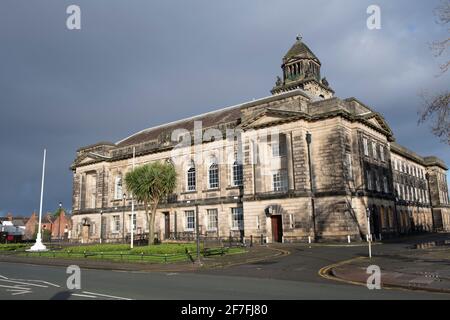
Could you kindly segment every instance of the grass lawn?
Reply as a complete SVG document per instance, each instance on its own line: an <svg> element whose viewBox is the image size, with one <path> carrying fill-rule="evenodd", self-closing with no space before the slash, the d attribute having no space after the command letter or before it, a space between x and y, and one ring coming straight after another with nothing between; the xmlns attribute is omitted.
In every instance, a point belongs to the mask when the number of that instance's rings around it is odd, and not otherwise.
<svg viewBox="0 0 450 320"><path fill-rule="evenodd" d="M45 252L33 253L24 251L32 246L29 244L4 244L0 245L0 251L7 251L11 252L15 251L22 256L35 256L53 258L63 258L68 259L81 258L101 260L140 262L165 263L184 261L191 261L186 253L186 248L194 257L196 250L196 243L167 243L149 246L141 246L130 249L129 244L107 244L85 245L52 248L48 246L50 250ZM245 248L230 248L225 254L245 253Z"/></svg>

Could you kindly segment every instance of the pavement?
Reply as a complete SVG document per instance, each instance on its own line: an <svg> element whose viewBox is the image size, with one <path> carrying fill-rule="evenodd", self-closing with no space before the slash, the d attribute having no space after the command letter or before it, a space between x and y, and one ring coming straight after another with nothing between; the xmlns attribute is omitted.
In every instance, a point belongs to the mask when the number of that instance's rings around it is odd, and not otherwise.
<svg viewBox="0 0 450 320"><path fill-rule="evenodd" d="M429 235L429 236L400 239L373 246L373 259L370 263L379 263L382 270L382 281L384 286L380 289L368 290L361 272L357 275L362 278L356 279L351 271L349 279L337 278L330 272L321 275L318 270L341 270L340 276L344 277L345 269L337 269L344 266L346 261L357 261L347 265L353 268L364 268L367 254L367 245L363 243L347 245L343 244L278 244L267 246L253 247L248 253L203 259L203 267L190 264L190 268L182 268L188 264L177 265L178 270L168 269L148 269L144 270L118 269L122 264L115 264L112 270L103 265L103 270L99 270L92 265L87 267L81 265L81 289L68 289L67 283L68 279L67 265L81 261L61 261L59 265L49 265L57 260L46 259L47 265L36 265L37 261L25 262L2 261L0 265L0 299L86 299L90 300L111 299L117 300L128 299L206 300L217 299L231 300L328 299L372 300L379 299L411 300L420 299L450 299L450 293L400 289L385 285L390 278L388 271L403 273L416 272L410 268L419 268L422 272L437 273L441 279L447 277L449 268L445 251L438 253L439 248L418 250L413 248L414 243L429 241L448 237L448 235ZM157 265L157 267L170 268L174 266ZM417 260L422 260L423 265L417 265ZM365 274L365 280L370 275Z"/></svg>
<svg viewBox="0 0 450 320"><path fill-rule="evenodd" d="M433 248L415 250L412 252L407 250L401 253L377 255L370 259L367 257L361 257L349 260L323 270L322 273L326 275L331 275L339 279L360 283L365 285L369 275L367 271L369 266L374 265L380 267L381 275L381 286L386 288L391 287L395 287L418 290L423 290L450 293L450 247L442 248L437 247Z"/></svg>

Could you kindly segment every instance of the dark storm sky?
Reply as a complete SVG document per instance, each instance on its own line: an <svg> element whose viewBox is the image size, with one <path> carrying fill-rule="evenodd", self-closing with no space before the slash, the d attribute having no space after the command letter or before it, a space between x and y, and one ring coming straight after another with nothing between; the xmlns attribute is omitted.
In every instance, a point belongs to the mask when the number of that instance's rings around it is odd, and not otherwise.
<svg viewBox="0 0 450 320"><path fill-rule="evenodd" d="M433 57L426 43L445 37L445 28L436 24L432 11L438 1L309 1L267 1L209 0L169 1L106 0L38 1L2 0L0 6L0 214L28 215L39 206L40 175L43 147L48 149L44 211L53 211L61 200L66 208L71 206L72 175L69 168L78 147L101 141L117 141L132 133L151 126L269 95L276 76L280 74L281 58L293 43L297 32L322 61L322 71L339 97L356 97L383 114L393 130L398 142L422 155L437 155L450 164L450 149L429 133L428 126L417 127L417 114L420 103L418 93L422 90L438 91L449 86L449 74L437 78L439 60ZM81 6L81 31L69 31L66 27L66 9L71 3ZM369 31L366 26L367 8L371 3L381 6L382 30Z"/></svg>

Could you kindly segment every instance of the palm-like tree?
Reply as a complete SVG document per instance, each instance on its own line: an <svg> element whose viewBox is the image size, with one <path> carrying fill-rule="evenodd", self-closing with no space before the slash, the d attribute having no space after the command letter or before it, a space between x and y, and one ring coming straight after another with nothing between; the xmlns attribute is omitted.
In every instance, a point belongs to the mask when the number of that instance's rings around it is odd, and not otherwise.
<svg viewBox="0 0 450 320"><path fill-rule="evenodd" d="M132 193L134 198L139 202L143 202L147 221L149 225L149 244L154 244L154 226L156 210L161 200L169 196L174 191L176 184L176 172L173 164L169 163L154 162L137 167L126 174L125 179L126 188ZM149 211L149 207L151 204L151 211Z"/></svg>

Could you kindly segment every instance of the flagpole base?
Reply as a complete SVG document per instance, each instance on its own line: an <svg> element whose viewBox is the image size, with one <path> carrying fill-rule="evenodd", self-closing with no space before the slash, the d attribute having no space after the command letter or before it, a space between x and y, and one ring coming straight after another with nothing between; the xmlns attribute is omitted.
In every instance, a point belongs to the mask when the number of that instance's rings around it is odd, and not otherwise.
<svg viewBox="0 0 450 320"><path fill-rule="evenodd" d="M48 250L44 244L42 242L41 238L38 236L36 240L36 243L29 249L25 251L33 252L44 251L48 251Z"/></svg>

